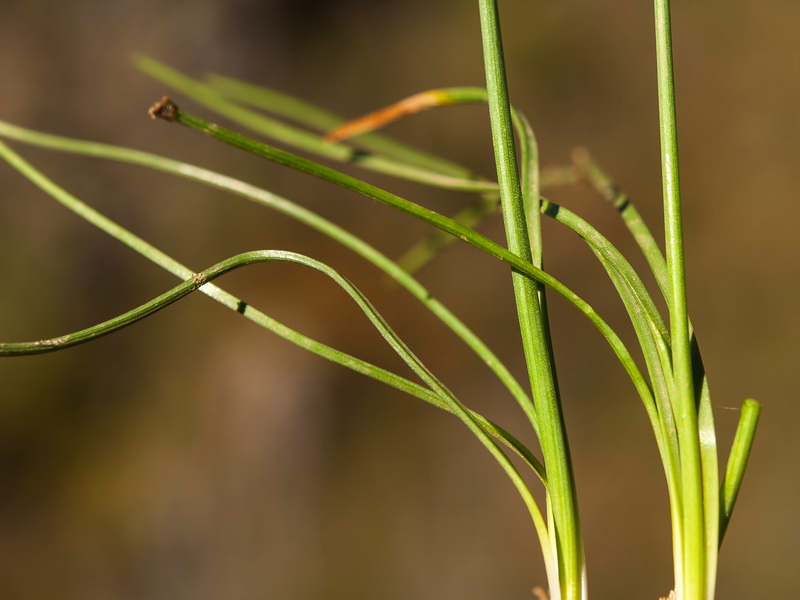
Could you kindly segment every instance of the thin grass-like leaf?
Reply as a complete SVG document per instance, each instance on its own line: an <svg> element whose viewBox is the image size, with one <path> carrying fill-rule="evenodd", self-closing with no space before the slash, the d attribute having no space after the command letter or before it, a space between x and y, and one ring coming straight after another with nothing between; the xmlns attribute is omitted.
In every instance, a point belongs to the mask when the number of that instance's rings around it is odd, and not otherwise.
<svg viewBox="0 0 800 600"><path fill-rule="evenodd" d="M709 572L714 572L717 550L713 546L716 539L721 543L730 514L725 514L725 484L721 495L715 491L719 477L718 453L709 386L693 327L690 320L689 325L692 336L694 380L698 399L698 432L700 441L703 478L705 525L707 557ZM629 231L637 243L645 258L663 295L667 297L668 281L666 261L651 231L641 217L632 201L608 176L584 149L579 149L573 156L577 171L599 194L615 206ZM732 470L739 474L738 485L740 485L749 453L736 457L731 454L726 471L726 479L731 468L731 461L744 460ZM757 418L746 425L755 428L747 434L751 445L757 424ZM709 595L713 597L713 589L709 589ZM720 518L715 518L715 512L719 512ZM714 585L712 579L708 585Z"/></svg>
<svg viewBox="0 0 800 600"><path fill-rule="evenodd" d="M654 410L649 403L650 393L648 388L646 391L646 386L642 386L640 381L640 383L637 387L638 391L639 390L648 411L652 415ZM201 120L198 121L202 124L198 126L207 132L216 127L210 124L205 123ZM241 137L234 139L236 143L235 145L239 145L242 141ZM232 132L227 132L223 129L220 134L225 135ZM649 311L651 315L652 314L657 315L657 311L656 313L653 309ZM663 335L664 330L663 323L660 328ZM645 292L643 297L649 300L649 296L647 296ZM583 236L591 239L591 236L587 236L585 232ZM570 214L567 212L562 212L562 214L566 215ZM667 426L666 430L668 431L671 429ZM652 307L652 302L651 300L649 306ZM643 286L640 286L640 289L643 290ZM363 183L362 181L357 183ZM220 127L216 129L221 129ZM243 139L246 140L246 138Z"/></svg>
<svg viewBox="0 0 800 600"><path fill-rule="evenodd" d="M214 74L207 74L206 79L207 83L225 97L294 121L322 132L327 132L343 124L348 120L310 103L265 87ZM353 141L360 149L393 158L445 175L468 179L477 178L468 169L442 158L401 143L386 136L372 133L357 136Z"/></svg>
<svg viewBox="0 0 800 600"><path fill-rule="evenodd" d="M475 333L434 297L432 293L387 257L355 235L313 212L263 189L212 171L163 157L135 150L91 142L60 137L29 130L0 121L0 135L24 142L56 150L78 153L152 168L183 177L233 193L278 211L307 225L339 242L379 268L421 302L467 344L496 375L507 388L521 406L531 403L528 395L502 362Z"/></svg>
<svg viewBox="0 0 800 600"><path fill-rule="evenodd" d="M514 155L504 157L506 164L502 168L498 166L501 183L501 191L506 197L505 217L509 250L537 267L542 268L542 256L538 206L539 192L539 171L537 145L532 129L524 117L514 114L515 123L524 129L526 134L520 138L522 162L521 177L515 175L507 176L512 170L516 174L516 161ZM488 101L487 90L480 88L451 88L440 90L431 90L414 95L394 104L342 125L329 132L326 139L339 140L373 130L386 124L430 108L447 105ZM541 341L535 341L523 330L523 340L526 345L526 355L537 354L537 362L547 357L547 366L540 362L535 369L529 364L529 370L540 374L546 379L544 371L553 369L546 316L544 288L539 282L533 282L521 275L513 274L515 293L527 295L535 290L538 296L535 307L527 298L517 299L524 330L531 330L530 319L535 318L539 324L532 329L541 330ZM535 430L540 417L532 403L524 408ZM518 196L518 203L508 199L509 193ZM552 382L539 389L540 396ZM511 114L508 118L509 135L511 126ZM508 147L513 154L513 143ZM538 210L529 210L535 204ZM530 288L523 292L521 288Z"/></svg>
<svg viewBox="0 0 800 600"><path fill-rule="evenodd" d="M486 103L486 90L481 88L449 88L432 90L418 94L364 117L354 120L346 120L316 105L272 89L216 74L207 74L206 81L225 97L260 109L327 133L326 139L340 141L350 139L363 149L395 158L452 176L475 178L465 167L376 133L375 130L401 118L435 106L443 106L476 102ZM472 226L485 216L499 210L499 195L486 195L452 218L468 226ZM452 236L434 234L435 238L424 242L419 249L410 251L408 258L399 261L403 268L412 273L430 258L423 256L422 247L426 254L434 247L442 247L453 241ZM545 169L540 178L541 187L564 185L575 182L574 168L568 167ZM532 161L522 160L538 167L538 161L534 152ZM530 150L522 148L523 156ZM527 123L520 115L522 125ZM529 169L523 169L523 179L526 173Z"/></svg>
<svg viewBox="0 0 800 600"><path fill-rule="evenodd" d="M327 143L318 135L265 116L228 100L209 85L186 76L148 57L136 56L134 62L139 69L221 115L275 141L336 161L348 163L383 173L445 189L472 191L496 191L496 184L480 180L446 175L388 157L368 153L351 146Z"/></svg>
<svg viewBox="0 0 800 600"><path fill-rule="evenodd" d="M625 259L593 228L575 216L555 205L544 200L542 207L543 212L567 224L587 241L605 268L623 300L639 339L655 389L658 410L652 409L648 411L664 465L671 500L672 522L676 526L681 522L680 499L680 456L675 433L676 429L671 400L674 388L669 343L669 334L644 285ZM389 120L410 113L404 106L428 108L466 102L486 101L486 91L478 89L455 88L426 92L422 95L433 97L436 101L420 102L417 95L342 128L342 131L361 131L382 125ZM709 411L704 411L701 424L704 434L703 454L706 489L713 489L717 487L713 480L716 470L713 424ZM530 126L520 113L514 112L515 124L521 143L523 154L523 180L525 179L526 155L535 144ZM582 172L590 171L595 187L601 186L604 194L611 192L615 200L618 192L609 189L608 180L603 177L603 173L588 163L588 153L575 154ZM718 520L706 518L707 539L716 539L714 528ZM708 517L716 508L714 495L710 494L707 500ZM715 553L712 549L707 555L710 569L714 568ZM644 239L643 246L647 249L648 242L653 245L658 256L664 262L653 240ZM628 208L624 200L619 204L622 210ZM675 539L681 539L682 535L675 529ZM558 219L559 214L568 215L567 219ZM639 227L647 231L644 223L638 223Z"/></svg>
<svg viewBox="0 0 800 600"><path fill-rule="evenodd" d="M239 259L240 263L255 259L264 260L282 260L301 264L324 273L336 281L355 301L388 343L439 399L443 401L489 451L510 479L525 503L535 526L546 562L551 563L549 535L546 524L530 491L517 470L489 433L458 400L413 354L388 326L358 289L328 266L303 256L284 251L257 251L247 255L247 259ZM79 215L96 225L104 225L115 238L132 247L152 260L159 259L163 263L167 257L142 240L136 240L121 228L61 189L41 174L4 144L0 141L0 155L32 181ZM186 284L188 291L209 287L202 284L203 278L191 273L184 273L184 279L191 279ZM171 268L186 269L169 258ZM75 336L76 340L86 341L85 334ZM34 344L38 351L49 344ZM129 317L123 316L123 323L128 325ZM363 370L364 362L354 358ZM156 311L164 299L158 298ZM222 268L218 265L211 268L218 271ZM240 312L245 312L241 306L236 306ZM540 477L545 475L539 470Z"/></svg>
<svg viewBox="0 0 800 600"><path fill-rule="evenodd" d="M197 289L260 326L315 354L370 377L452 413L452 407L434 392L386 370L318 342L282 324L208 281L235 268L269 259L269 254L250 253L232 258L200 273L194 272L93 209L55 184L0 141L0 156L63 205L106 233L130 247L171 273L184 280L183 284L145 304L116 318L78 332L63 335L53 339L19 343L0 343L0 356L17 356L50 352L90 341L118 330L154 313ZM523 460L544 482L546 478L543 467L527 448L512 436L477 413L472 413L480 425L518 454Z"/></svg>
<svg viewBox="0 0 800 600"><path fill-rule="evenodd" d="M195 130L247 151L371 198L432 225L457 237L488 254L504 262L514 269L546 285L561 295L585 316L600 332L609 344L636 388L643 402L653 402L650 388L624 344L616 333L596 312L592 307L563 284L547 273L535 267L484 236L440 214L365 182L322 165L240 135L181 110L168 100L163 100L151 110L161 118L167 117Z"/></svg>
<svg viewBox="0 0 800 600"><path fill-rule="evenodd" d="M339 241L364 257L395 279L443 320L473 348L507 386L518 399L527 395L494 355L459 321L424 288L406 274L387 258L348 232L312 212L262 189L211 171L162 157L134 150L45 134L0 122L0 134L16 140L57 150L77 153L135 164L165 171L229 191L270 207L299 220ZM616 252L618 262L622 257L598 232L571 212L546 200L541 206L544 213L576 231L589 245L593 245L607 255ZM629 282L638 278L623 258L617 268L622 268ZM657 328L665 335L666 328L661 322ZM646 403L650 416L654 415L655 406L651 410ZM598 248L598 240L602 240L602 248Z"/></svg>
<svg viewBox="0 0 800 600"><path fill-rule="evenodd" d="M721 544L725 534L740 490L743 477L749 458L760 415L761 405L753 399L746 399L742 406L740 418L735 435L722 484L721 494L722 498L719 537L719 543Z"/></svg>

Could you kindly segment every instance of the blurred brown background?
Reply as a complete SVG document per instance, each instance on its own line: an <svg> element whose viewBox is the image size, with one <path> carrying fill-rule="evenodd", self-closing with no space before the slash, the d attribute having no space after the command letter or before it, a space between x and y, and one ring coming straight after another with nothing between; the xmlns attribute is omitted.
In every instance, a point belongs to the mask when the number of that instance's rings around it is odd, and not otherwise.
<svg viewBox="0 0 800 600"><path fill-rule="evenodd" d="M545 582L537 544L523 506L497 467L455 419L309 355L197 295L120 334L63 353L0 361L0 590L8 599L366 599L407 600L524 599ZM797 565L800 560L798 355L800 98L800 4L791 0L676 2L673 7L691 308L711 379L721 446L727 452L742 399L752 396L764 402L762 423L747 479L720 559L719 599L797 599ZM215 71L292 93L352 117L429 87L483 84L476 3L451 0L397 2L285 0L105 1L3 0L0 4L0 118L31 128L150 150L227 172L315 208L396 256L429 229L384 207L146 117L146 107L168 90L132 69L128 54L139 50L194 75ZM576 144L588 146L660 231L660 184L651 3L626 0L502 1L513 100L528 113L537 130L544 164L563 164ZM293 221L228 195L139 169L14 146L70 191L198 270L234 253L261 248L294 249L331 263L358 284L430 367L472 406L529 440L522 418L493 377L409 296L387 288L363 261ZM669 525L662 471L640 402L600 336L562 301L552 298L553 330L580 495L593 599L656 599L671 583ZM5 165L0 165L0 339L18 341L63 334L116 315L174 285L171 277L67 212ZM297 266L256 266L226 277L222 285L305 333L389 367L402 368L335 286ZM420 278L523 376L507 269L462 244L452 248ZM390 128L390 133L491 175L493 167L484 107L459 107L431 112ZM599 267L575 236L546 222L547 268L586 298L632 342L621 306ZM613 211L584 188L549 194L597 224L628 254L637 254ZM443 212L452 213L469 199L365 173L367 179ZM496 217L482 229L499 240L503 233Z"/></svg>

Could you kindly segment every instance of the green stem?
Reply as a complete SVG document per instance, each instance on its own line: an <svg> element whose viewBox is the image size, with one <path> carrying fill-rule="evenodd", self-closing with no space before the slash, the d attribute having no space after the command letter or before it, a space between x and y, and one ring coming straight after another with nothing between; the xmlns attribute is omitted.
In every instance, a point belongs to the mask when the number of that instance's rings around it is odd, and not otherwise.
<svg viewBox="0 0 800 600"><path fill-rule="evenodd" d="M578 600L583 594L583 555L573 474L564 421L556 382L548 329L540 299L540 285L519 273L512 274L523 345L539 423L539 436L545 463L548 469L548 495L552 503L559 570L559 586L563 600ZM541 265L540 247L535 248L536 256L532 252L525 207L517 166L510 106L508 96L497 0L479 0L481 26L490 118L500 192L509 251L532 264ZM541 243L538 228L539 210L531 210L534 229L531 233L535 243ZM530 202L538 202L538 177L531 182L537 193Z"/></svg>
<svg viewBox="0 0 800 600"><path fill-rule="evenodd" d="M709 597L707 586L713 586L714 573L707 573L702 463L698 427L698 416L693 379L691 340L688 317L681 210L680 180L672 55L670 11L670 0L655 0L655 14L659 109L664 203L666 251L668 278L668 302L670 317L675 387L675 407L681 456L684 562L683 583L678 600L699 600Z"/></svg>

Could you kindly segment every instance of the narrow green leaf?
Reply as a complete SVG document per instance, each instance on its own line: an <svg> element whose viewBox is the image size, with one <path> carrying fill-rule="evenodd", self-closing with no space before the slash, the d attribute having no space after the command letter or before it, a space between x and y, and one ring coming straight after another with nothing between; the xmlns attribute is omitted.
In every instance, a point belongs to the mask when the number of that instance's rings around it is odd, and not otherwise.
<svg viewBox="0 0 800 600"><path fill-rule="evenodd" d="M503 365L466 327L430 295L428 291L384 256L351 234L308 210L262 189L211 171L148 153L97 143L70 139L32 131L0 121L0 134L27 143L62 151L73 152L150 167L224 189L284 213L341 242L386 272L425 304L467 342L497 374L519 401L526 394ZM546 200L541 206L544 213L576 231L588 244L606 255L616 253L620 262L615 268L623 268L629 281L637 280L635 273L612 245L587 223L569 211ZM643 398L649 415L656 415L655 405L650 404ZM652 301L645 304L647 312L658 318L657 312L652 313ZM657 326L662 335L667 335L665 326L660 321ZM644 297L650 299L644 291Z"/></svg>
<svg viewBox="0 0 800 600"><path fill-rule="evenodd" d="M225 97L294 121L322 132L327 132L345 123L347 119L300 99L271 89L215 74L210 74L206 76L207 83ZM354 138L353 142L362 149L406 162L448 176L475 180L476 176L464 167L379 134L369 133Z"/></svg>
<svg viewBox="0 0 800 600"><path fill-rule="evenodd" d="M260 326L315 354L386 384L452 413L452 406L432 391L397 375L318 342L284 325L208 281L233 269L256 262L273 259L275 251L263 251L234 257L197 274L93 209L58 186L0 141L0 156L64 206L114 238L135 250L153 262L185 281L180 285L140 307L96 326L48 340L16 343L0 343L0 356L18 356L55 351L93 340L123 328L162 309L197 289ZM534 472L546 483L546 477L543 466L517 439L476 413L471 413L481 426L517 453Z"/></svg>
<svg viewBox="0 0 800 600"><path fill-rule="evenodd" d="M693 380L696 390L698 410L698 437L700 441L701 463L703 486L703 502L706 560L706 570L710 575L707 584L707 596L713 598L717 556L717 548L714 542L718 537L719 520L718 516L720 503L718 488L718 454L709 386L692 325L689 320L689 330L692 337L692 356ZM651 231L639 214L634 204L589 155L585 150L575 152L574 159L578 172L603 197L616 207L626 226L639 246L665 299L669 297L669 281L666 261ZM680 513L681 509L676 502L671 502L675 514ZM682 535L675 535L674 540L682 539ZM673 521L679 518L674 515Z"/></svg>
<svg viewBox="0 0 800 600"><path fill-rule="evenodd" d="M644 401L652 396L649 386L627 349L613 329L598 315L590 305L552 276L532 265L486 237L440 214L360 180L314 162L245 137L183 111L170 102L162 101L154 111L158 113L168 104L167 112L172 120L239 148L371 198L432 225L457 237L488 254L504 262L517 271L546 285L561 295L594 324L609 344Z"/></svg>
<svg viewBox="0 0 800 600"><path fill-rule="evenodd" d="M426 306L473 350L507 388L521 406L531 402L527 394L507 368L482 340L415 279L375 248L353 234L311 211L263 189L209 170L144 152L108 145L65 138L32 131L0 121L0 134L19 141L61 151L71 152L148 167L176 175L230 192L280 212L305 224L341 243L380 269Z"/></svg>
<svg viewBox="0 0 800 600"><path fill-rule="evenodd" d="M382 156L371 154L350 146L326 143L319 135L289 125L241 106L228 100L209 85L186 76L148 57L136 56L134 62L139 69L208 108L227 118L271 139L326 158L355 165L383 173L441 188L468 191L494 191L498 188L494 183L473 179L449 176L417 166Z"/></svg>
<svg viewBox="0 0 800 600"><path fill-rule="evenodd" d="M719 543L721 544L727 529L741 486L742 481L751 451L761 411L761 405L753 399L746 399L742 405L741 414L729 457L722 485L721 493L722 499L720 516Z"/></svg>

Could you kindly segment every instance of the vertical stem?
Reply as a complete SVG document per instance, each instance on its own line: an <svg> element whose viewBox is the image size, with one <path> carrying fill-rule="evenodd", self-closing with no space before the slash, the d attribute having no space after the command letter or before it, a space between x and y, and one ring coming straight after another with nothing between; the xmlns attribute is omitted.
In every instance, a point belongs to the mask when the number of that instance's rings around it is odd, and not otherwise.
<svg viewBox="0 0 800 600"><path fill-rule="evenodd" d="M684 598L678 600L699 600L706 597L706 584L703 493L697 411L692 374L691 343L688 317L681 212L680 185L671 37L670 10L669 0L655 0L655 12L659 106L667 265L669 286L668 293L675 387L675 408L681 457L681 479L683 510L683 556Z"/></svg>
<svg viewBox="0 0 800 600"><path fill-rule="evenodd" d="M555 382L547 328L543 315L536 283L518 272L511 272L523 344L539 425L539 437L548 474L548 491L553 511L555 531L551 532L558 552L559 582L551 582L551 593L566 600L578 600L582 597L583 559L572 468L558 392ZM497 0L479 0L481 24L491 126L505 226L509 250L530 263L532 257L519 176L505 72L498 14Z"/></svg>

